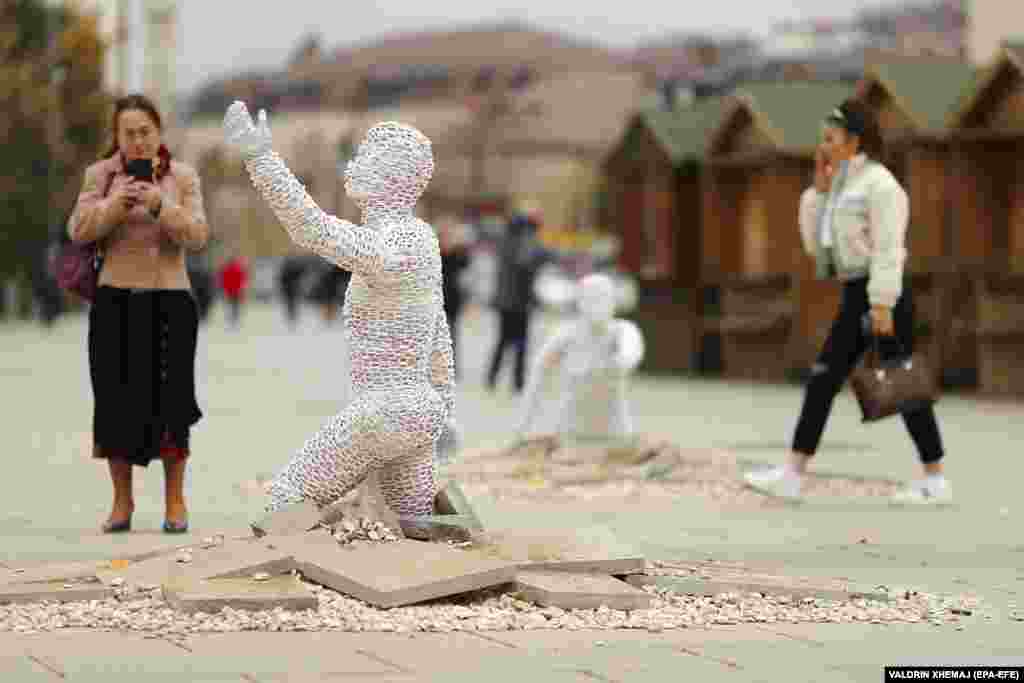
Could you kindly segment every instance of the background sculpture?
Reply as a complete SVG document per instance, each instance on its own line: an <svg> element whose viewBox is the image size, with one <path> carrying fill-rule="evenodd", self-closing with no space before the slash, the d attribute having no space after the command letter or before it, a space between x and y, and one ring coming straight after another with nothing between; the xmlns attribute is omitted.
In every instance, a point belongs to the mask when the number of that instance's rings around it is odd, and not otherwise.
<svg viewBox="0 0 1024 683"><path fill-rule="evenodd" d="M561 325L545 343L532 366L522 405L522 412L517 434L520 439L524 438L533 426L541 403L541 388L549 371L555 371L558 396L557 431L563 442L591 438L616 440L633 436L633 424L627 394L627 379L643 358L644 344L642 333L633 322L615 317L616 287L610 276L595 272L581 279L576 290L577 316Z"/></svg>

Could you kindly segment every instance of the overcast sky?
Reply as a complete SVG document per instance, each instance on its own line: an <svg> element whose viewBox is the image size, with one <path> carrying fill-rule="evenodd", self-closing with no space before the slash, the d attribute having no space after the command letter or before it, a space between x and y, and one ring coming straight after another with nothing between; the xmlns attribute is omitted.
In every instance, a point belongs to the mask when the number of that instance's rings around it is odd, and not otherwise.
<svg viewBox="0 0 1024 683"><path fill-rule="evenodd" d="M633 0L626 2L598 2L594 0L523 0L512 6L468 0L389 1L386 8L374 7L376 3L339 0L184 0L181 4L181 38L179 50L179 91L188 91L209 78L253 67L279 67L303 33L318 32L328 47L364 40L393 31L405 31L502 19L519 19L544 28L560 30L619 46L670 32L727 32L737 30L763 35L777 21L817 17L846 18L859 8L903 4L895 0L699 0L695 1Z"/></svg>

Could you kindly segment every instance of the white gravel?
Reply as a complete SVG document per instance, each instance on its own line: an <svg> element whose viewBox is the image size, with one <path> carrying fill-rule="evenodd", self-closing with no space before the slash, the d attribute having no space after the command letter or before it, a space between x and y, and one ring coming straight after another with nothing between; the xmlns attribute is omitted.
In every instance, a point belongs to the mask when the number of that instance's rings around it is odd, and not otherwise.
<svg viewBox="0 0 1024 683"><path fill-rule="evenodd" d="M886 603L863 600L840 602L808 598L798 600L754 594L723 594L712 597L682 595L650 587L644 589L656 596L652 609L629 611L607 609L571 610L540 606L517 599L514 595L491 592L468 595L421 605L383 610L325 588L309 584L319 601L318 609L291 613L282 609L254 612L226 608L216 614L185 614L169 607L158 590L132 594L123 593L105 601L24 604L0 606L0 632L36 633L68 629L89 629L144 632L171 638L195 633L257 631L438 632L464 631L645 629L654 632L673 629L754 623L871 623L875 624L924 623L958 628L972 620L993 618L971 598L930 595L908 591Z"/></svg>
<svg viewBox="0 0 1024 683"><path fill-rule="evenodd" d="M964 630L971 622L996 619L996 614L970 596L939 596L900 588L889 592L889 602L854 600L842 602L810 598L798 599L777 595L724 593L713 597L680 594L650 586L645 588L655 599L651 609L626 611L608 609L570 610L540 606L497 591L480 592L417 606L381 609L314 584L308 584L318 599L318 609L295 612L278 609L254 612L226 608L216 614L187 614L171 608L155 585L135 593L122 585L116 597L100 601L0 605L0 632L37 633L70 628L141 632L172 639L195 633L258 631L437 632L463 631L644 629L652 632L751 623L863 623L882 624L927 623ZM749 496L760 499L728 476L739 471L735 459L724 453L693 455L678 451L661 453L641 464L602 465L589 482L551 483L567 472L554 463L507 466L503 474L490 457L462 465L459 478L467 487L510 488L513 495L553 495L577 497L639 493L649 489L671 494L678 489L698 490L713 498ZM400 537L377 520L346 519L326 528L340 543L396 541ZM814 482L812 486L838 493L872 495L887 493L888 485L832 479ZM655 563L651 573L674 573L669 564ZM491 480L465 481L474 469ZM1011 608L1008 619L1024 622L1024 614ZM190 563L191 553L183 550L177 560ZM581 477L577 464L572 476Z"/></svg>
<svg viewBox="0 0 1024 683"><path fill-rule="evenodd" d="M331 526L327 527L336 540L342 545L346 545L355 541L388 542L398 541L401 537L381 522L362 518L356 519L344 519Z"/></svg>

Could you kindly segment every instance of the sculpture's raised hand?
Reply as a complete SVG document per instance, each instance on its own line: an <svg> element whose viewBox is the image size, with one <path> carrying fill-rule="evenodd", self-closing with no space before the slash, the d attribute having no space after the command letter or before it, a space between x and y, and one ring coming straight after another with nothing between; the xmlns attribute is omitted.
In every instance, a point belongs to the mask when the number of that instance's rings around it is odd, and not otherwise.
<svg viewBox="0 0 1024 683"><path fill-rule="evenodd" d="M262 109L258 112L258 123L254 123L245 104L240 101L235 101L228 109L225 115L223 125L226 142L241 152L244 156L251 157L270 151L272 144L271 134L269 128L266 111Z"/></svg>

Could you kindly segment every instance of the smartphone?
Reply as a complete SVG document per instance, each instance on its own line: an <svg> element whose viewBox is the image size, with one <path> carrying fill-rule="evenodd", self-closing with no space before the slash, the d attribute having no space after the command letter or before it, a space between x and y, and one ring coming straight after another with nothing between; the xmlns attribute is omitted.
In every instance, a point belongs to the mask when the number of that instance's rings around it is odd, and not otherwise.
<svg viewBox="0 0 1024 683"><path fill-rule="evenodd" d="M125 164L125 169L127 173L135 179L152 183L153 181L153 164L151 159L140 158L129 161Z"/></svg>

